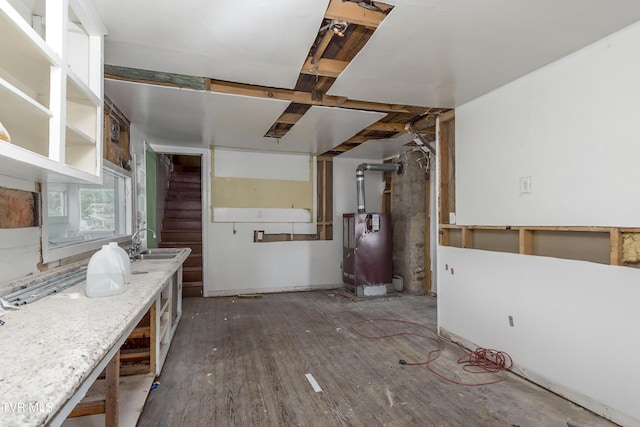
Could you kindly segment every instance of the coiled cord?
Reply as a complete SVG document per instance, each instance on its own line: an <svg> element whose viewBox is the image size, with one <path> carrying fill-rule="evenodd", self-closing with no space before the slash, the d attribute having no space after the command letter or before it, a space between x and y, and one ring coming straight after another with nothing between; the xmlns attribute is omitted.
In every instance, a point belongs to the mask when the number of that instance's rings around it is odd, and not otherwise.
<svg viewBox="0 0 640 427"><path fill-rule="evenodd" d="M476 383L464 383L450 378L434 369L433 364L440 356L444 348L446 342L450 342L465 351L465 354L458 359L457 363L462 365L464 371L474 374L498 373L502 371L510 370L513 365L512 359L508 353L491 349L478 348L470 353L458 344L444 340L432 329L427 326L418 323L402 320L382 318L373 318L352 323L349 328L354 334L367 339L382 339L399 336L417 336L435 342L437 347L427 353L427 359L423 361L410 362L400 359L399 363L404 365L413 366L423 365L431 372L445 381L462 386L483 386L503 382L505 378L492 381ZM368 335L358 330L359 324L381 322L405 324L427 330L431 335L403 331L384 335Z"/></svg>

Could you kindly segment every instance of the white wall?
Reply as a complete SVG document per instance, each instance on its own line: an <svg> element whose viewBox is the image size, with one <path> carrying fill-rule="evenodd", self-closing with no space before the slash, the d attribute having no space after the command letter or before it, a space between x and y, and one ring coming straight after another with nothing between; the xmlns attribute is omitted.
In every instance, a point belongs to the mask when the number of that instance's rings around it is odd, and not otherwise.
<svg viewBox="0 0 640 427"><path fill-rule="evenodd" d="M207 260L210 269L206 282L205 296L232 295L246 293L287 291L342 286L341 262L342 258L342 214L357 211L355 173L357 165L363 162L379 162L379 160L343 159L335 158L334 163L334 232L332 241L314 241L253 243L253 230L263 230L274 233L290 233L294 225L290 223L237 223L216 222L209 224L207 237L210 250L210 254ZM380 211L380 174L368 174L366 178L366 187L367 209L371 211ZM294 224L300 228L308 228L310 224ZM287 159L286 155L274 155L281 157L277 160ZM227 156L227 161L231 161L232 156Z"/></svg>
<svg viewBox="0 0 640 427"><path fill-rule="evenodd" d="M640 40L640 24L636 24L578 52L456 109L456 198L457 224L633 226L640 225L640 197L635 197L640 180L638 132L638 118L640 114L640 56L637 51ZM519 195L519 177L532 176L532 194Z"/></svg>
<svg viewBox="0 0 640 427"><path fill-rule="evenodd" d="M640 180L638 130L640 83L640 24L635 25L456 109L456 200L458 224L499 225L585 225L640 226L640 198L636 197ZM439 327L452 333L470 345L500 349L509 352L521 374L623 425L640 425L640 408L637 404L640 380L634 360L640 349L635 327L640 324L640 312L635 305L640 301L640 270L541 257L487 252L478 250L438 247L438 295ZM519 195L519 177L532 176L532 193ZM508 316L514 317L514 327L509 327Z"/></svg>

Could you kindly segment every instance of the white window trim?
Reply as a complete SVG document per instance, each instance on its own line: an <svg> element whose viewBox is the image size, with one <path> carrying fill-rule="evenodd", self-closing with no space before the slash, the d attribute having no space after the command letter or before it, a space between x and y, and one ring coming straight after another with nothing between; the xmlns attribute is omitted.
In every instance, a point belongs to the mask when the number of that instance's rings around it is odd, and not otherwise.
<svg viewBox="0 0 640 427"><path fill-rule="evenodd" d="M97 250L109 242L125 243L131 241L133 226L133 214L135 211L135 198L132 193L135 186L133 175L132 173L110 162L103 160L103 168L107 168L115 173L129 178L125 189L129 202L125 220L126 234L121 236L109 236L108 238L91 240L91 241L73 244L57 248L49 248L48 239L48 226L47 215L48 211L47 196L47 182L42 183L42 206L41 210L42 220L41 241L42 259L43 263L48 263L70 257Z"/></svg>

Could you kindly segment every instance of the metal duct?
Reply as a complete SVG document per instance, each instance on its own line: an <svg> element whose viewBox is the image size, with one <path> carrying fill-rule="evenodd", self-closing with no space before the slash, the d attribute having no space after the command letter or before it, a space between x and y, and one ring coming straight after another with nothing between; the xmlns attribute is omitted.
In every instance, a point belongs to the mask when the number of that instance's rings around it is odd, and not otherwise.
<svg viewBox="0 0 640 427"><path fill-rule="evenodd" d="M375 164L363 163L358 166L356 170L357 192L358 213L365 213L365 195L364 172L368 171L393 172L397 172L400 167L400 163L390 164L392 163L380 164Z"/></svg>

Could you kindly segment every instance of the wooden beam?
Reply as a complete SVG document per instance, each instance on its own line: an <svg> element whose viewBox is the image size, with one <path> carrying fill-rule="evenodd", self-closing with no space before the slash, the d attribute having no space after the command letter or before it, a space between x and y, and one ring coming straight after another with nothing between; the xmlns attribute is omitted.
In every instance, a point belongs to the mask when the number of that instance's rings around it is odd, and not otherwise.
<svg viewBox="0 0 640 427"><path fill-rule="evenodd" d="M311 64L311 68L315 71L318 69L319 63L322 56L326 50L333 37L336 34L332 31L328 30L323 37L315 51L312 57L308 58L308 60ZM304 65L303 68L304 71Z"/></svg>
<svg viewBox="0 0 640 427"><path fill-rule="evenodd" d="M323 58L318 58L316 63L314 62L315 54L314 57L308 57L303 67L301 73L304 74L314 75L337 78L344 70L348 64L348 62L339 60Z"/></svg>
<svg viewBox="0 0 640 427"><path fill-rule="evenodd" d="M214 92L241 95L261 98L265 98L283 100L295 103L310 105L319 105L333 107L340 107L363 110L384 112L407 113L411 112L406 109L394 109L394 105L390 104L362 101L347 100L343 97L325 95L322 100L318 101L314 100L310 92L298 91L286 89L271 88L259 86L215 80L211 80L210 86L210 90Z"/></svg>
<svg viewBox="0 0 640 427"><path fill-rule="evenodd" d="M276 123L289 124L294 124L298 122L303 115L302 114L294 113L284 113L277 119Z"/></svg>
<svg viewBox="0 0 640 427"><path fill-rule="evenodd" d="M455 118L455 110L450 110L443 113L439 116L441 125L444 122L451 120Z"/></svg>
<svg viewBox="0 0 640 427"><path fill-rule="evenodd" d="M367 131L373 131L396 132L400 132L405 133L405 123L391 123L377 122L364 129Z"/></svg>
<svg viewBox="0 0 640 427"><path fill-rule="evenodd" d="M345 21L351 23L365 26L371 28L377 28L379 24L383 21L386 16L383 12L369 10L361 7L357 4L352 2L344 2L341 0L331 0L331 1L325 14L325 19L332 19L340 21Z"/></svg>
<svg viewBox="0 0 640 427"><path fill-rule="evenodd" d="M105 414L105 400L99 400L97 401L92 401L82 402L78 403L71 413L69 414L67 418L73 418L90 415Z"/></svg>
<svg viewBox="0 0 640 427"><path fill-rule="evenodd" d="M206 90L206 78L200 77L171 73L117 66L106 64L104 66L104 77L109 79L122 80L143 83L148 83L158 85L178 87L186 87L197 90Z"/></svg>

